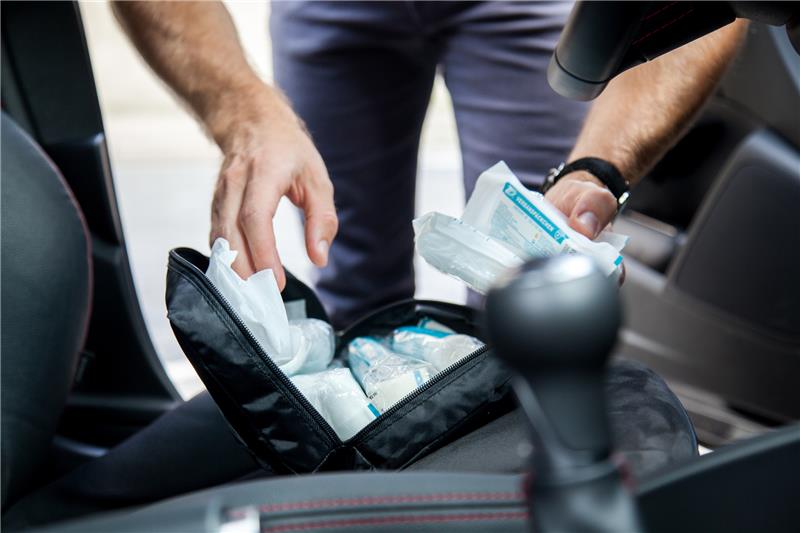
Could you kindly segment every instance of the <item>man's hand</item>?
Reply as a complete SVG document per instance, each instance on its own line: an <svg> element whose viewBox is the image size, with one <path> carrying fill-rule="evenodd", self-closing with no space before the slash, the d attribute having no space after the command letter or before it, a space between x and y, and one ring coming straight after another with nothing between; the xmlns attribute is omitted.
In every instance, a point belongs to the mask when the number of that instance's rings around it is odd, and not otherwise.
<svg viewBox="0 0 800 533"><path fill-rule="evenodd" d="M232 249L240 252L232 267L243 278L266 268L273 268L280 290L285 286L285 276L277 249L272 220L281 198L286 196L305 213L305 239L308 256L315 265L322 267L327 263L329 247L337 231L338 224L333 199L333 188L322 159L300 121L280 94L264 85L259 95L248 98L245 106L240 99L237 105L219 107L209 121L209 128L218 140L225 157L213 198L211 213L211 242L222 236L229 241Z"/></svg>
<svg viewBox="0 0 800 533"><path fill-rule="evenodd" d="M225 237L239 254L233 266L236 272L244 278L259 270L272 267L281 290L285 285L285 275L277 252L272 220L282 196L286 196L306 214L306 245L309 257L318 266L326 265L329 246L337 231L337 221L333 201L333 189L323 162L301 122L280 93L262 82L247 62L231 17L221 2L141 2L114 2L113 11L133 42L156 73L186 102L221 149L225 158L213 199L211 239Z"/></svg>
<svg viewBox="0 0 800 533"><path fill-rule="evenodd" d="M568 174L559 180L548 191L545 197L563 213L568 219L570 227L591 239L595 239L600 232L612 221L617 211L617 202L615 197L602 183L586 171L577 171Z"/></svg>
<svg viewBox="0 0 800 533"><path fill-rule="evenodd" d="M633 187L680 137L714 89L736 51L746 28L746 21L738 20L723 28L651 61L628 70L610 82L607 88L594 102L567 162L584 157L599 157L613 164ZM612 194L588 172L574 172L562 177L545 196L566 215L572 228L593 239L611 222L616 212L617 204Z"/></svg>
<svg viewBox="0 0 800 533"><path fill-rule="evenodd" d="M617 201L615 197L597 178L585 171L576 171L566 175L550 188L545 196L547 200L557 207L568 219L570 227L593 240L612 222L617 212ZM621 286L625 280L625 267L623 262L621 274L618 281Z"/></svg>

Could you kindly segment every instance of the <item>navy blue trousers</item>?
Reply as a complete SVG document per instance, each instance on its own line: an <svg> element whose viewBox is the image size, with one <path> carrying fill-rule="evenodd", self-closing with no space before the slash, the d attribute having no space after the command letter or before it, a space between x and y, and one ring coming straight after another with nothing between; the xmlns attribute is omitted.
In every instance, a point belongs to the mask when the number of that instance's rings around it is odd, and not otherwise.
<svg viewBox="0 0 800 533"><path fill-rule="evenodd" d="M504 159L530 187L539 183L548 169L567 157L585 115L585 104L564 99L553 92L546 83L546 68L571 4L560 2L273 2L270 22L276 82L287 94L299 116L305 121L332 177L341 230L331 249L329 265L318 273L317 289L336 326L344 326L372 309L414 295L412 220L420 133L437 69L442 75L452 98L462 155L465 192L468 198L481 171Z"/></svg>

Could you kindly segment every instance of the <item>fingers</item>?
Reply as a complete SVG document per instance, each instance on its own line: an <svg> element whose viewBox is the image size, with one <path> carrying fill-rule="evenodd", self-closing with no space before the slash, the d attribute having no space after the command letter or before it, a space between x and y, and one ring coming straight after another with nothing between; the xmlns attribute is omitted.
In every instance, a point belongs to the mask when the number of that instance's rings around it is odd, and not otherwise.
<svg viewBox="0 0 800 533"><path fill-rule="evenodd" d="M617 212L617 200L609 190L600 184L584 179L562 179L551 188L545 196L556 207L567 217L570 227L587 237L594 240L604 228L612 222ZM624 281L626 272L624 262L619 280L620 286Z"/></svg>
<svg viewBox="0 0 800 533"><path fill-rule="evenodd" d="M238 221L239 212L243 198L246 180L246 170L239 162L225 162L217 183L212 202L210 244L220 237L225 238L230 244L231 249L239 252L232 266L239 276L245 279L254 273L255 269L248 250L245 239Z"/></svg>
<svg viewBox="0 0 800 533"><path fill-rule="evenodd" d="M584 191L577 199L569 216L569 222L571 227L591 239L595 239L600 232L613 220L617 210L616 198L607 189L594 187Z"/></svg>
<svg viewBox="0 0 800 533"><path fill-rule="evenodd" d="M338 230L338 220L335 209L333 195L333 188L325 169L322 165L315 170L316 177L309 180L310 184L305 186L300 198L299 207L305 212L305 238L308 255L311 261L318 267L323 267L327 264L329 248Z"/></svg>
<svg viewBox="0 0 800 533"><path fill-rule="evenodd" d="M238 215L238 221L244 235L252 264L256 272L267 268L272 269L280 291L285 287L285 275L277 249L273 225L273 217L284 192L280 185L282 181L279 176L273 176L270 172L257 168L253 162L249 169L251 175L245 188L241 205Z"/></svg>
<svg viewBox="0 0 800 533"><path fill-rule="evenodd" d="M613 220L617 210L617 201L611 192L603 186L593 182L582 179L570 179L566 178L561 180L547 193L546 198L566 216L571 227L590 239L595 239L600 232Z"/></svg>

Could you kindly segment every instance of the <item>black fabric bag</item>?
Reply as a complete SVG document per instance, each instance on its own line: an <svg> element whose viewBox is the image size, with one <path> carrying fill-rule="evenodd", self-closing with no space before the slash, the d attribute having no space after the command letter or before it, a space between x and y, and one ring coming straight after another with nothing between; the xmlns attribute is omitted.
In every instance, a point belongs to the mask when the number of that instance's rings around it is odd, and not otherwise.
<svg viewBox="0 0 800 533"><path fill-rule="evenodd" d="M509 411L513 406L510 383L511 372L484 347L441 372L385 412L347 441L341 441L330 426L263 350L205 274L209 259L192 249L180 248L171 251L169 256L166 299L169 319L180 345L238 437L260 463L275 471L300 473L331 470L400 469L469 431ZM412 325L424 316L431 317L458 332L480 337L474 311L467 307L439 302L408 300L388 306L361 319L338 335L337 354L353 338L364 335L382 335L399 326ZM287 284L283 294L284 301L304 300L308 317L328 320L324 309L312 290L287 272Z"/></svg>

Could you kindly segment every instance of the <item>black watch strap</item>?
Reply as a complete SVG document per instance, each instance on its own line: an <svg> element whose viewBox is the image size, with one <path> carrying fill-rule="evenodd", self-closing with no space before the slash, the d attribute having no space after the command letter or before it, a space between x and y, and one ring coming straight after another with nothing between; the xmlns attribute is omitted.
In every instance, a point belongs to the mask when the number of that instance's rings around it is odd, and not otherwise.
<svg viewBox="0 0 800 533"><path fill-rule="evenodd" d="M624 178L618 169L612 164L602 159L594 157L585 157L573 161L568 164L562 163L557 167L550 170L542 186L541 191L543 195L564 176L572 172L583 170L589 172L605 185L616 198L618 203L618 210L621 210L628 198L629 194L629 183Z"/></svg>

